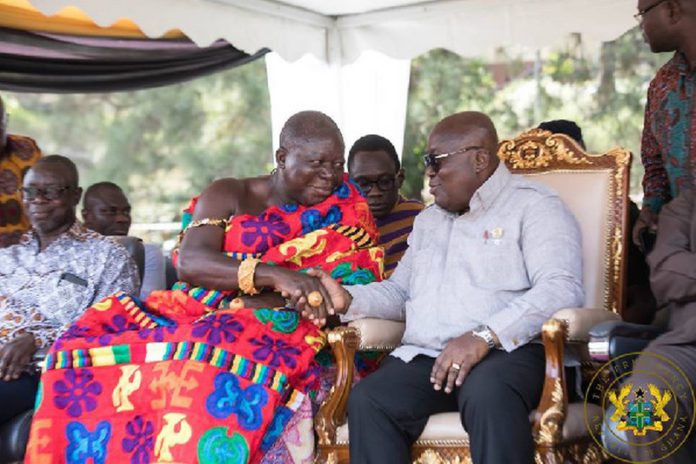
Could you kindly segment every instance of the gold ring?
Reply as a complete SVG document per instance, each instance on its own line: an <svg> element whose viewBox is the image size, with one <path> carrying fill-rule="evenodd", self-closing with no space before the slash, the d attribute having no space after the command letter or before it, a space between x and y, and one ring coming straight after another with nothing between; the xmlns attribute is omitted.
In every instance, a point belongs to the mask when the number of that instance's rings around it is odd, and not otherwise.
<svg viewBox="0 0 696 464"><path fill-rule="evenodd" d="M459 371L461 369L461 365L457 363L452 363L450 367L450 369L453 369Z"/></svg>
<svg viewBox="0 0 696 464"><path fill-rule="evenodd" d="M234 298L229 304L229 308L232 309L241 309L245 307L245 306L244 302L242 298Z"/></svg>
<svg viewBox="0 0 696 464"><path fill-rule="evenodd" d="M313 307L317 307L321 305L323 301L323 297L319 291L311 291L307 296L307 300L309 305Z"/></svg>

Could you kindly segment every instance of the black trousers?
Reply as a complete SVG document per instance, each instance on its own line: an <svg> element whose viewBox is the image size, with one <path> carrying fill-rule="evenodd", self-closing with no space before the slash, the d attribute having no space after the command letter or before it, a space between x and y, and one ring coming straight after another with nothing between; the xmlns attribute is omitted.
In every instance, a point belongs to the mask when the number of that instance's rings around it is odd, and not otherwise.
<svg viewBox="0 0 696 464"><path fill-rule="evenodd" d="M462 385L450 394L434 390L429 378L435 359L425 356L418 356L408 363L390 356L377 371L359 382L352 391L349 399L348 414L350 437L350 462L356 464L391 464L410 463L410 447L422 432L430 415L443 412L459 411L462 424L469 434L472 459L475 464L530 464L534 462L534 449L529 414L538 404L543 386L545 361L543 347L538 344L529 344L509 353L498 350L491 351L488 356L472 369Z"/></svg>
<svg viewBox="0 0 696 464"><path fill-rule="evenodd" d="M0 425L4 424L16 416L34 407L36 395L38 387L39 378L39 374L31 375L23 373L18 379L9 381L0 380L0 420Z"/></svg>

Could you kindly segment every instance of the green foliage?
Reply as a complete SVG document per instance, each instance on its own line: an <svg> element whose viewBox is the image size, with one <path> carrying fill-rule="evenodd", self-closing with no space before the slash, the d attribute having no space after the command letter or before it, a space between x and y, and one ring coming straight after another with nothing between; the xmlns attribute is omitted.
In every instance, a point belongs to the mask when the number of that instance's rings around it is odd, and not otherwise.
<svg viewBox="0 0 696 464"><path fill-rule="evenodd" d="M199 193L216 178L254 176L267 172L272 161L270 106L264 60L257 60L247 65L185 83L151 90L104 94L68 95L3 93L11 113L11 131L34 137L45 153L61 153L75 160L80 170L82 187L103 180L110 180L122 186L133 204L134 222L159 222L178 221L181 211L191 197Z"/></svg>
<svg viewBox="0 0 696 464"><path fill-rule="evenodd" d="M419 156L426 148L428 134L434 124L446 115L465 110L483 111L493 118L501 138L511 137L546 120L555 119L575 120L582 128L585 141L590 152L602 152L616 146L626 147L634 153L631 181L631 193L641 197L642 168L639 157L639 151L647 86L657 70L671 55L654 55L643 42L639 28L634 28L614 41L603 44L597 57L590 59L584 54L580 35L572 35L567 46L548 53L536 63L507 55L505 50L499 51L495 64L460 57L444 50L434 50L415 59L412 65L408 111L403 160L407 176L403 191L409 197L419 197L423 188L423 166ZM507 77L495 80L493 73Z"/></svg>

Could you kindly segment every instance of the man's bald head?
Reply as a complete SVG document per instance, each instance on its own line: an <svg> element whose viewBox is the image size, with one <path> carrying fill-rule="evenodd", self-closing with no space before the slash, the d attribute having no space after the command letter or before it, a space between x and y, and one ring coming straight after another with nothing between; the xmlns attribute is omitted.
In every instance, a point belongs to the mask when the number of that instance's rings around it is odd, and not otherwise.
<svg viewBox="0 0 696 464"><path fill-rule="evenodd" d="M492 153L497 153L498 141L498 137L496 129L491 119L483 113L472 111L467 111L454 114L443 119L433 128L432 134L436 134L444 133L460 137L475 135L479 139L482 146L488 151Z"/></svg>
<svg viewBox="0 0 696 464"><path fill-rule="evenodd" d="M86 189L83 196L83 208L89 208L94 201L102 198L106 195L114 193L125 195L122 189L115 183L107 181L104 181L93 184Z"/></svg>
<svg viewBox="0 0 696 464"><path fill-rule="evenodd" d="M77 168L73 161L66 157L61 155L55 154L40 158L37 162L31 169L32 171L41 170L49 170L55 172L62 179L65 186L77 188L79 183L79 177Z"/></svg>
<svg viewBox="0 0 696 464"><path fill-rule="evenodd" d="M323 113L318 111L302 111L291 116L286 122L281 131L280 138L280 146L286 149L289 149L296 144L312 140L321 139L337 140L343 152L345 147L342 135L337 125L330 117Z"/></svg>
<svg viewBox="0 0 696 464"><path fill-rule="evenodd" d="M497 155L498 139L497 132L491 119L483 113L470 111L453 114L443 119L433 129L428 140L429 164L426 169L432 193L437 204L448 211L460 213L468 211L471 198L475 192L495 171L500 163Z"/></svg>

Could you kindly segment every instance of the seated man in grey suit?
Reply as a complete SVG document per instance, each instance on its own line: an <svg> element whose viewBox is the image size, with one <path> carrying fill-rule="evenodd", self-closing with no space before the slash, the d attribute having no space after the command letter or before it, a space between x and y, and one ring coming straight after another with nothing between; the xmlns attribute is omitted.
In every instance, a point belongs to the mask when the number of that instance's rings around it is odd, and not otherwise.
<svg viewBox="0 0 696 464"><path fill-rule="evenodd" d="M626 436L632 460L644 462L661 458L660 462L673 463L696 463L696 442L692 428L694 424L694 404L693 389L696 384L696 190L687 188L661 210L657 237L654 249L647 257L651 270L651 285L659 308L669 308L670 312L668 331L651 342L638 359L633 368L634 374L623 384L632 386L628 399L635 400L639 389L644 393L643 399L653 404L655 390L649 386L657 387L662 398L665 391L670 391L671 399L664 402L665 417L660 414L653 419L661 419L662 430L649 430L642 436L631 433Z"/></svg>
<svg viewBox="0 0 696 464"><path fill-rule="evenodd" d="M321 271L312 271L330 291L333 311L351 316L405 320L406 327L401 346L375 372L356 385L349 398L350 458L355 464L410 463L410 445L418 438L431 414L459 410L462 424L469 434L474 463L508 464L533 462L534 449L529 414L540 400L544 375L544 349L538 341L543 322L559 309L583 305L581 242L578 223L558 195L543 186L513 175L497 157L498 138L493 123L485 114L464 111L441 120L430 134L425 162L430 188L436 203L417 215L407 251L389 280L344 290ZM298 304L308 317L324 318L298 298Z"/></svg>

